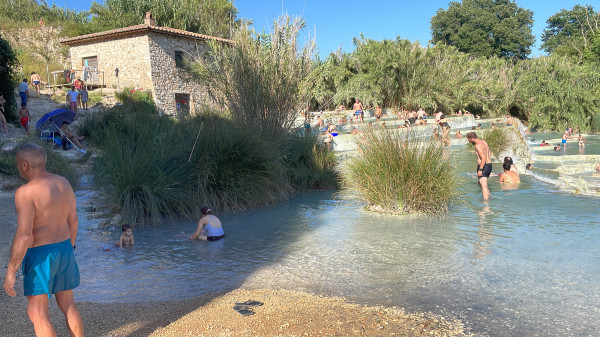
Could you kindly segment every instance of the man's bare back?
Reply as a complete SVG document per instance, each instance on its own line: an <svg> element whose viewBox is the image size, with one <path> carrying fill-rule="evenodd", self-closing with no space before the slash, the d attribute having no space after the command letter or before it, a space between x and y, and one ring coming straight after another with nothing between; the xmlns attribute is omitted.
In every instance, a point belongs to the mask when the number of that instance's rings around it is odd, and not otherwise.
<svg viewBox="0 0 600 337"><path fill-rule="evenodd" d="M78 220L75 211L75 200L74 193L70 185L65 178L50 173L46 173L33 179L25 185L18 189L15 196L15 201L18 206L17 212L20 220L21 216L30 217L29 213L33 215L32 223L33 247L52 243L61 242L72 237L69 229L68 220L70 217L72 222Z"/></svg>
<svg viewBox="0 0 600 337"><path fill-rule="evenodd" d="M475 150L477 157L477 162L480 166L482 163L487 164L491 163L490 153L488 143L483 140L478 140L480 141L475 144Z"/></svg>
<svg viewBox="0 0 600 337"><path fill-rule="evenodd" d="M520 182L520 179L518 174L512 171L504 171L500 176L499 182L510 183L515 183Z"/></svg>

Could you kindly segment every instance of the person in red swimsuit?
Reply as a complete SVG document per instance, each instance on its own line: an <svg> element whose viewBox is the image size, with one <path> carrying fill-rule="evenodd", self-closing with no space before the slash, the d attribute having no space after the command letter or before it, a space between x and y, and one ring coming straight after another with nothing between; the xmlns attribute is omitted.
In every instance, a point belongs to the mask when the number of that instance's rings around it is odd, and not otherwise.
<svg viewBox="0 0 600 337"><path fill-rule="evenodd" d="M26 132L28 133L29 131L28 125L31 117L29 111L26 106L26 102L21 104L21 108L19 111L19 115L21 126L24 127Z"/></svg>

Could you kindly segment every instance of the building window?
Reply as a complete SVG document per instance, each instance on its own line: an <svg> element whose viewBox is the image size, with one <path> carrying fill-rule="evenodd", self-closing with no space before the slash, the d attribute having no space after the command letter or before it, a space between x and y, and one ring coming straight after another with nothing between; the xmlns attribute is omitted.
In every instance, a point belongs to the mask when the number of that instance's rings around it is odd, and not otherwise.
<svg viewBox="0 0 600 337"><path fill-rule="evenodd" d="M184 65L185 60L183 55L183 51L175 51L175 58L176 66L179 67L185 66Z"/></svg>

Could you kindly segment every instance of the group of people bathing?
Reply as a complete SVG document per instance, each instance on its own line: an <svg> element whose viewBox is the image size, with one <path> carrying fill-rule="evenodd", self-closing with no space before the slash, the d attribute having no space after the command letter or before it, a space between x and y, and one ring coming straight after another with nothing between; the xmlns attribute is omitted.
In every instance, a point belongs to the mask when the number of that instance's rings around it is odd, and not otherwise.
<svg viewBox="0 0 600 337"><path fill-rule="evenodd" d="M16 155L16 163L19 174L28 182L15 191L15 205L17 216L17 226L11 248L11 252L3 285L5 291L11 298L16 296L15 286L18 270L22 269L24 294L28 300L27 312L32 323L37 336L56 336L56 332L52 324L48 310L50 297L54 294L59 308L65 317L70 336L84 336L84 329L80 313L75 302L72 290L80 285L80 274L75 258L76 241L78 232L78 220L75 194L70 184L65 178L46 171L47 156L43 148L35 144L26 144L18 148ZM201 209L202 216L195 232L189 238L210 241L215 241L225 236L220 221L207 206ZM120 247L135 244L131 226L123 225L120 240L115 244Z"/></svg>
<svg viewBox="0 0 600 337"><path fill-rule="evenodd" d="M489 146L485 140L479 139L475 132L469 132L467 135L467 140L475 146L475 152L477 159L477 173L478 181L482 191L482 196L484 200L489 200L489 194L488 179L492 174L492 165ZM511 157L504 157L503 172L497 175L501 176L498 182L512 184L516 184L520 182L520 179L518 171Z"/></svg>

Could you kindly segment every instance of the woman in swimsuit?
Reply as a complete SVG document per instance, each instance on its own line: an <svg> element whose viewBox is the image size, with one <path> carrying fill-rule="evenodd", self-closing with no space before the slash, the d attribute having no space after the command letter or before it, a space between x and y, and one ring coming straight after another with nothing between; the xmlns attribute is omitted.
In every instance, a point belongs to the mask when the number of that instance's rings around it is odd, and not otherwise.
<svg viewBox="0 0 600 337"><path fill-rule="evenodd" d="M221 222L217 217L213 215L211 209L204 205L201 210L202 215L200 220L199 220L197 229L195 233L190 236L190 239L194 240L197 239L207 241L215 241L220 239L224 237L224 232L222 227Z"/></svg>

